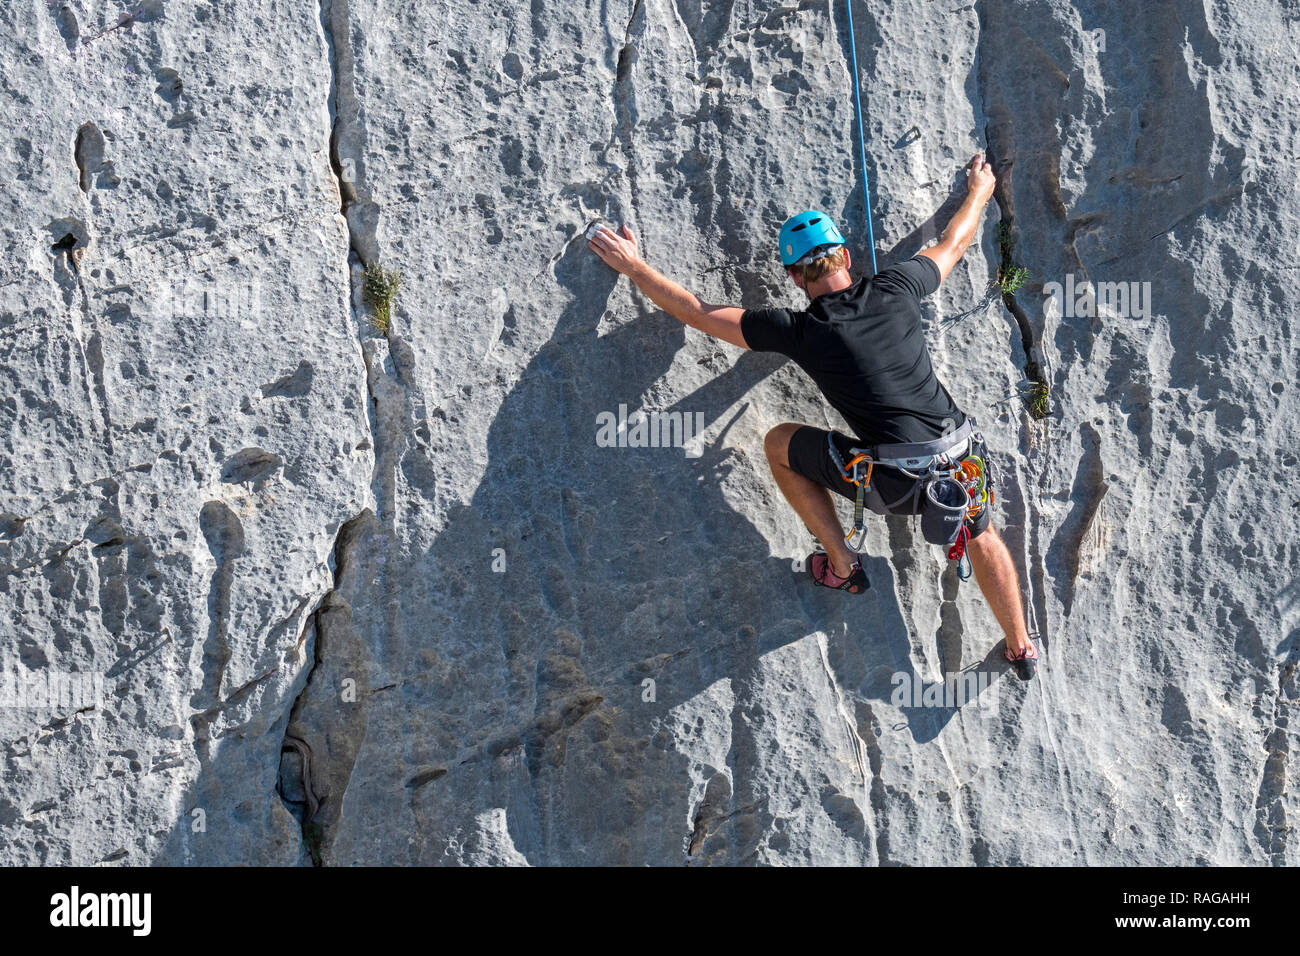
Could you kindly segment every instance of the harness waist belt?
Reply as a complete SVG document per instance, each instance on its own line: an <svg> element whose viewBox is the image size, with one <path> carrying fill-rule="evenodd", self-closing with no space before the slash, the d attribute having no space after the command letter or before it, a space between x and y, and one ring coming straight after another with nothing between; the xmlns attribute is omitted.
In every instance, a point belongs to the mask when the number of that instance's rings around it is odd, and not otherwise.
<svg viewBox="0 0 1300 956"><path fill-rule="evenodd" d="M851 453L865 452L876 462L896 464L906 468L922 467L935 457L943 455L954 456L966 446L973 435L974 427L971 419L967 417L963 425L950 434L927 442L883 444L868 448L852 448Z"/></svg>

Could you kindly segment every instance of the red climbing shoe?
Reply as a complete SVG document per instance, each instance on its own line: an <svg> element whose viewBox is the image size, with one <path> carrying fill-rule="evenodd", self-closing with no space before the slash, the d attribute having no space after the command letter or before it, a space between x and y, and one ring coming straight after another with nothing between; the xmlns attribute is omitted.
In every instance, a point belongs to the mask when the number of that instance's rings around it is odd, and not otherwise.
<svg viewBox="0 0 1300 956"><path fill-rule="evenodd" d="M855 562L848 577L842 578L835 574L827 555L823 552L817 552L810 556L808 564L814 583L819 586L846 591L851 594L860 594L869 589L869 582L860 562Z"/></svg>
<svg viewBox="0 0 1300 956"><path fill-rule="evenodd" d="M1025 681L1031 680L1035 675L1038 656L1037 648L1031 641L1030 648L1013 655L1009 648L1004 648L1004 655L1008 661L1012 663L1020 680Z"/></svg>

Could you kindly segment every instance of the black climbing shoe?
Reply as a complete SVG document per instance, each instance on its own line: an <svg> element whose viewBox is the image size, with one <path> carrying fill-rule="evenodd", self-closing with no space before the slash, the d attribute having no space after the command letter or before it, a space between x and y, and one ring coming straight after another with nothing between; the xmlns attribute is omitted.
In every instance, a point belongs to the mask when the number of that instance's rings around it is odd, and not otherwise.
<svg viewBox="0 0 1300 956"><path fill-rule="evenodd" d="M810 556L808 563L810 573L816 585L846 591L851 594L861 594L870 588L869 582L860 562L855 562L848 577L842 578L835 574L827 556L824 552L817 552Z"/></svg>
<svg viewBox="0 0 1300 956"><path fill-rule="evenodd" d="M1012 663L1019 679L1023 681L1029 681L1035 676L1038 656L1037 648L1031 641L1030 649L1022 652L1018 655L1013 656L1009 648L1004 648L1004 655L1008 661Z"/></svg>

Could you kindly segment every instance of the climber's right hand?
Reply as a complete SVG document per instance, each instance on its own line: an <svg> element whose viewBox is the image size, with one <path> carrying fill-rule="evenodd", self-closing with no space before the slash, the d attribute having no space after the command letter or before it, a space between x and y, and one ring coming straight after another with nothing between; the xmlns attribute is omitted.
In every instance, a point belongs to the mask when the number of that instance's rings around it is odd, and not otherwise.
<svg viewBox="0 0 1300 956"><path fill-rule="evenodd" d="M625 223L621 228L621 234L617 234L604 227L597 229L588 243L589 248L594 252L609 266L624 275L629 275L642 262L637 242L630 228Z"/></svg>
<svg viewBox="0 0 1300 956"><path fill-rule="evenodd" d="M996 178L991 164L986 159L982 152L975 154L968 167L968 191L986 201L992 196L996 185Z"/></svg>

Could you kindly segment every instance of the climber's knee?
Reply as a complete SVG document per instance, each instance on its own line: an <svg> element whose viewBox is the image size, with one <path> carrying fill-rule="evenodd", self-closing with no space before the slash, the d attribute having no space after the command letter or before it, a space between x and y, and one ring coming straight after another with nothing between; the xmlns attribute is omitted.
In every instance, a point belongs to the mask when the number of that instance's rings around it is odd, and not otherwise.
<svg viewBox="0 0 1300 956"><path fill-rule="evenodd" d="M786 422L776 426L767 432L764 439L764 450L770 464L774 467L790 467L788 455L788 450L791 438L801 426L795 423Z"/></svg>

